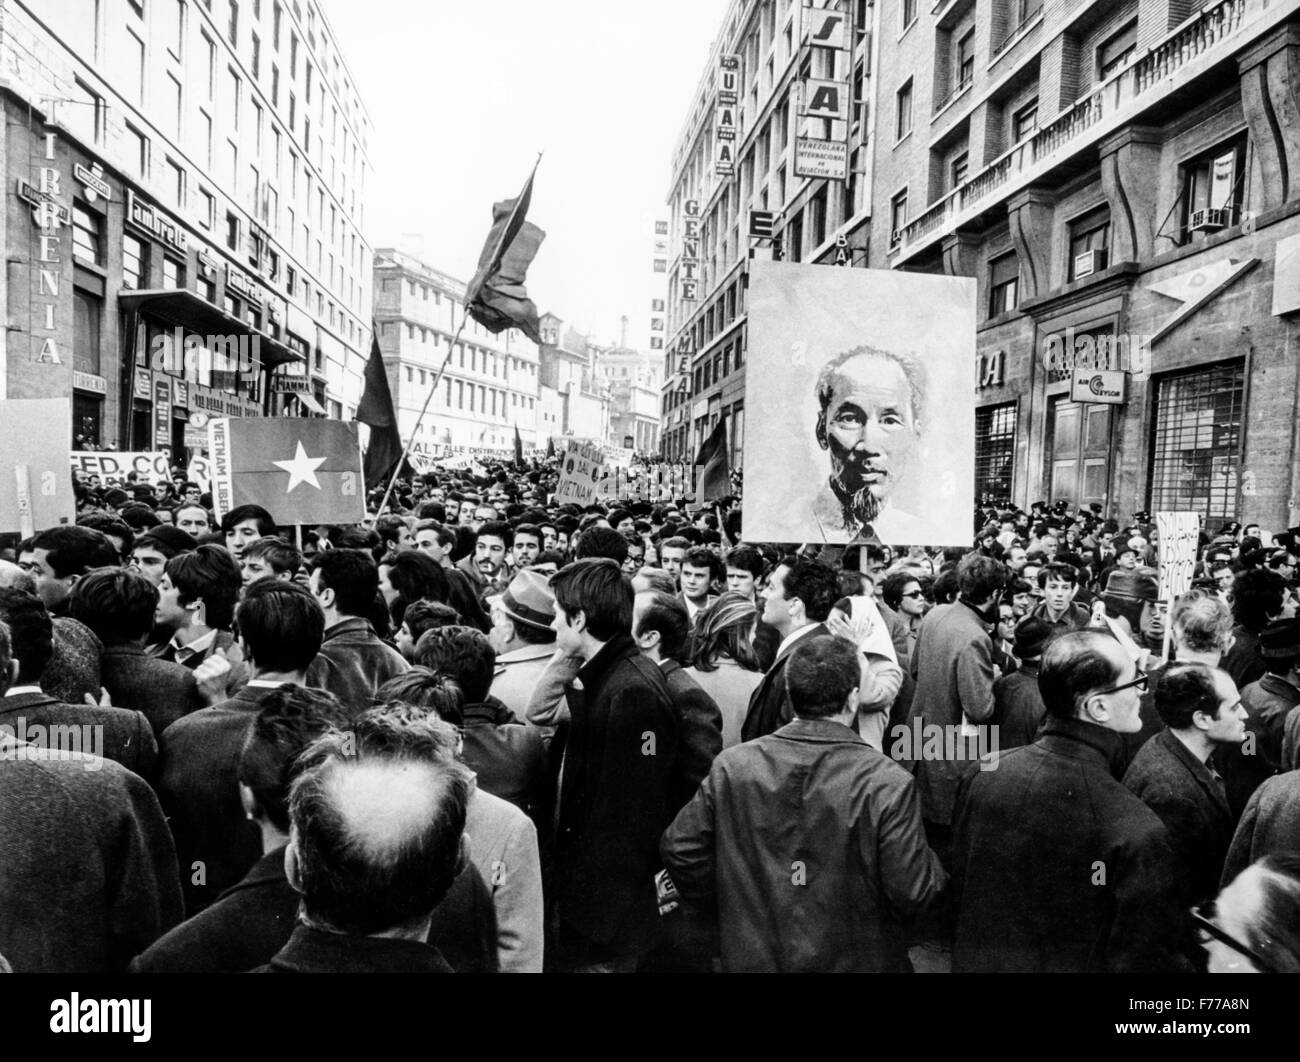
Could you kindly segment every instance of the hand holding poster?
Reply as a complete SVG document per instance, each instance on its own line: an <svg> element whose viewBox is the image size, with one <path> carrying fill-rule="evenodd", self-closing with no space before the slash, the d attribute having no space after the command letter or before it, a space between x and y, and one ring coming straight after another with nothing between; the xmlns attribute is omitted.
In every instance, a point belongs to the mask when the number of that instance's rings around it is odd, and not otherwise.
<svg viewBox="0 0 1300 1062"><path fill-rule="evenodd" d="M71 437L71 409L69 399L0 400L0 532L18 532L24 536L61 524L72 523L75 518L75 504L70 467L68 441Z"/></svg>
<svg viewBox="0 0 1300 1062"><path fill-rule="evenodd" d="M746 537L757 540L841 543L863 541L936 546L969 546L974 495L974 396L969 373L975 354L975 284L972 279L883 270L840 269L756 260L750 276L746 412L748 421L744 468Z"/></svg>
<svg viewBox="0 0 1300 1062"><path fill-rule="evenodd" d="M209 423L209 443L214 510L218 519L240 505L255 504L267 510L279 525L358 524L366 514L359 433L356 424L309 418L221 418Z"/></svg>
<svg viewBox="0 0 1300 1062"><path fill-rule="evenodd" d="M598 484L602 477L604 466L600 448L587 443L569 445L562 459L560 476L555 495L557 504L575 503L582 505L590 504L595 498Z"/></svg>

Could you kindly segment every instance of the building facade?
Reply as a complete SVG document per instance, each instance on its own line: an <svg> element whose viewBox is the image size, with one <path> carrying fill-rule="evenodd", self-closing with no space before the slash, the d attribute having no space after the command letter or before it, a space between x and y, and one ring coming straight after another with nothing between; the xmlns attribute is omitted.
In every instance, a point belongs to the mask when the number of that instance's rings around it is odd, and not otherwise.
<svg viewBox="0 0 1300 1062"><path fill-rule="evenodd" d="M465 323L449 359L448 352L465 316L464 301L466 285L398 250L382 248L375 251L374 281L376 326L404 443L413 437L412 454L430 459L465 452L512 454L516 426L525 449L538 445L539 367L537 346L514 328L495 336L470 317ZM428 392L445 361L446 366L431 400ZM427 399L429 411L421 423L418 419Z"/></svg>
<svg viewBox="0 0 1300 1062"><path fill-rule="evenodd" d="M7 197L0 221L9 267L0 280L8 327L0 342L0 397L70 397L75 447L141 449L198 447L198 437L185 430L207 416L312 415L350 419L359 400L369 336L371 253L363 236L370 122L329 25L311 0L0 0L0 96L6 116L0 153Z"/></svg>
<svg viewBox="0 0 1300 1062"><path fill-rule="evenodd" d="M610 402L608 394L598 377L596 367L597 348L586 335L571 327L561 317L549 312L540 317L540 332L543 342L539 348L540 370L539 402L542 411L538 426L539 434L546 439L587 441L601 446L607 441L610 422Z"/></svg>
<svg viewBox="0 0 1300 1062"><path fill-rule="evenodd" d="M605 443L612 447L631 449L649 456L659 451L660 372L662 356L635 350L626 346L626 326L623 342L615 347L597 350L595 355L596 375L609 402L609 421Z"/></svg>
<svg viewBox="0 0 1300 1062"><path fill-rule="evenodd" d="M743 463L746 350L746 291L748 264L754 255L779 256L790 261L848 265L865 263L874 119L867 103L873 63L875 5L862 0L833 0L814 9L794 0L734 0L724 18L675 151L669 195L670 260L668 264L667 337L661 405L662 446L666 460L690 460L722 415L727 415L733 467ZM839 177L816 176L827 168L804 152L818 145L834 145ZM832 87L840 116L825 119L814 112L819 90ZM753 213L766 216L771 238L750 238Z"/></svg>
<svg viewBox="0 0 1300 1062"><path fill-rule="evenodd" d="M1039 499L1098 505L1121 520L1138 510L1198 511L1211 531L1235 518L1277 531L1300 521L1298 435L1300 269L1300 144L1296 87L1300 82L1300 20L1296 4L1243 0L1045 0L942 0L932 5L891 0L882 7L876 107L880 116L868 260L873 266L974 276L978 287L976 496L1026 506Z"/></svg>

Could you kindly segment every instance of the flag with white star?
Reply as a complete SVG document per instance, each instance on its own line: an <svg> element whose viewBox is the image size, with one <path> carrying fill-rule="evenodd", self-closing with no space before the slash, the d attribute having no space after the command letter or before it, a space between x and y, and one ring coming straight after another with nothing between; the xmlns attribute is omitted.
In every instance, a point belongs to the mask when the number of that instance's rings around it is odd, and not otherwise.
<svg viewBox="0 0 1300 1062"><path fill-rule="evenodd" d="M241 505L256 504L267 510L279 526L359 523L365 516L365 496L359 435L357 424L316 418L221 418L209 423L209 449L214 507L218 519Z"/></svg>

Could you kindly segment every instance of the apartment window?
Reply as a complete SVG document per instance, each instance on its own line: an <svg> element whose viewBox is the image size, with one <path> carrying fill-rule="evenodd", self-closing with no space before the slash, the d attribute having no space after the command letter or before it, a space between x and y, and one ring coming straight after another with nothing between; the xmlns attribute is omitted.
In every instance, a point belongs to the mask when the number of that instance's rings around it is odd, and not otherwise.
<svg viewBox="0 0 1300 1062"><path fill-rule="evenodd" d="M128 234L123 236L123 286L135 289L147 287L147 272L146 245L140 240Z"/></svg>
<svg viewBox="0 0 1300 1062"><path fill-rule="evenodd" d="M282 23L283 7L278 1L273 5L272 22L272 41L273 49L278 51L280 46L281 28Z"/></svg>
<svg viewBox="0 0 1300 1062"><path fill-rule="evenodd" d="M181 263L164 255L162 274L162 284L165 289L178 290L185 288L185 266Z"/></svg>
<svg viewBox="0 0 1300 1062"><path fill-rule="evenodd" d="M1016 402L1010 402L976 409L975 472L975 496L979 504L1010 505L1015 446Z"/></svg>
<svg viewBox="0 0 1300 1062"><path fill-rule="evenodd" d="M951 187L955 189L966 181L968 170L968 151L962 151L952 159L950 166Z"/></svg>
<svg viewBox="0 0 1300 1062"><path fill-rule="evenodd" d="M1104 42L1097 48L1097 67L1099 79L1103 81L1120 68L1133 56L1136 48L1137 20L1134 19Z"/></svg>
<svg viewBox="0 0 1300 1062"><path fill-rule="evenodd" d="M898 246L901 242L903 229L907 223L908 203L908 190L905 188L891 198L891 223L890 244L891 248Z"/></svg>
<svg viewBox="0 0 1300 1062"><path fill-rule="evenodd" d="M1012 143L1017 143L1038 129L1038 101L1036 97L1014 112L1012 120Z"/></svg>
<svg viewBox="0 0 1300 1062"><path fill-rule="evenodd" d="M257 34L253 33L251 36L251 59L250 68L254 79L260 78L260 40Z"/></svg>
<svg viewBox="0 0 1300 1062"><path fill-rule="evenodd" d="M238 45L238 32L239 6L237 0L229 0L229 17L227 31L228 39L233 47Z"/></svg>
<svg viewBox="0 0 1300 1062"><path fill-rule="evenodd" d="M74 317L73 326L73 341L74 369L98 375L101 367L100 350L100 338L103 302L101 298L80 288L73 288Z"/></svg>
<svg viewBox="0 0 1300 1062"><path fill-rule="evenodd" d="M228 75L227 84L228 100L233 128L237 130L239 125L241 86L241 79L233 66L227 68Z"/></svg>
<svg viewBox="0 0 1300 1062"><path fill-rule="evenodd" d="M207 95L209 100L215 99L216 89L217 61L216 45L206 32L202 32L201 36L206 53L207 79Z"/></svg>
<svg viewBox="0 0 1300 1062"><path fill-rule="evenodd" d="M270 90L271 102L274 109L279 106L279 68L273 64L271 71L271 85Z"/></svg>
<svg viewBox="0 0 1300 1062"><path fill-rule="evenodd" d="M160 36L175 59L180 60L182 52L185 4L183 0L163 0L161 7L161 23Z"/></svg>
<svg viewBox="0 0 1300 1062"><path fill-rule="evenodd" d="M896 99L896 140L901 140L912 131L912 92L913 84L910 78L898 91Z"/></svg>
<svg viewBox="0 0 1300 1062"><path fill-rule="evenodd" d="M168 187L172 190L173 202L176 207L183 210L186 204L186 174L184 169L168 158L166 162Z"/></svg>
<svg viewBox="0 0 1300 1062"><path fill-rule="evenodd" d="M290 93L288 99L288 127L292 133L296 124L296 99L294 94Z"/></svg>
<svg viewBox="0 0 1300 1062"><path fill-rule="evenodd" d="M240 222L238 217L232 212L227 212L226 219L226 232L225 243L228 249L237 250L240 242Z"/></svg>
<svg viewBox="0 0 1300 1062"><path fill-rule="evenodd" d="M973 26L957 41L956 58L956 70L959 90L970 84L973 79L975 61L974 56L974 47L975 31Z"/></svg>
<svg viewBox="0 0 1300 1062"><path fill-rule="evenodd" d="M1207 527L1235 517L1238 511L1237 494L1244 393L1244 361L1234 361L1158 378L1150 449L1152 454L1150 509L1196 511L1203 515Z"/></svg>
<svg viewBox="0 0 1300 1062"><path fill-rule="evenodd" d="M1069 247L1068 280L1072 281L1105 268L1108 264L1107 255L1110 220L1108 206L1102 206L1069 223Z"/></svg>
<svg viewBox="0 0 1300 1062"><path fill-rule="evenodd" d="M210 192L201 188L199 192L200 202L200 224L206 229L211 230L215 222L215 198Z"/></svg>
<svg viewBox="0 0 1300 1062"><path fill-rule="evenodd" d="M131 146L129 153L133 162L137 164L137 173L143 179L147 180L149 173L149 154L150 142L146 136L128 122L125 126L127 135L127 141Z"/></svg>
<svg viewBox="0 0 1300 1062"><path fill-rule="evenodd" d="M1184 240L1194 231L1215 231L1239 222L1244 192L1244 169L1246 153L1246 137L1244 133L1231 141L1221 145L1182 165L1183 228Z"/></svg>
<svg viewBox="0 0 1300 1062"><path fill-rule="evenodd" d="M196 134L201 148L206 170L210 172L213 168L214 161L213 150L213 125L211 117L206 111L200 111Z"/></svg>
<svg viewBox="0 0 1300 1062"><path fill-rule="evenodd" d="M902 25L900 30L904 31L916 20L917 14L917 0L903 0L901 14Z"/></svg>
<svg viewBox="0 0 1300 1062"><path fill-rule="evenodd" d="M1018 291L1019 269L1017 255L1013 252L994 259L990 262L990 289L989 316L995 317L1015 309L1018 304Z"/></svg>
<svg viewBox="0 0 1300 1062"><path fill-rule="evenodd" d="M73 254L75 259L99 266L104 265L103 232L103 220L101 216L92 212L78 201L74 201L73 212Z"/></svg>
<svg viewBox="0 0 1300 1062"><path fill-rule="evenodd" d="M202 296L207 302L215 304L216 300L216 286L215 281L200 274L196 277L196 292Z"/></svg>
<svg viewBox="0 0 1300 1062"><path fill-rule="evenodd" d="M298 39L295 33L291 32L290 37L290 75L291 79L296 79L297 73Z"/></svg>

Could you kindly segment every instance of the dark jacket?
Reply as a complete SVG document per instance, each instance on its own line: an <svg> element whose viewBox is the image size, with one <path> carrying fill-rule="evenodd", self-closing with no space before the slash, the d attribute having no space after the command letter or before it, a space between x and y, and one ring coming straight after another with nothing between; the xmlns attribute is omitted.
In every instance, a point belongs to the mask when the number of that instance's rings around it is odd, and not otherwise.
<svg viewBox="0 0 1300 1062"><path fill-rule="evenodd" d="M54 748L53 740L38 742L32 732L31 727L86 726L103 728L96 733L102 734L102 746L83 749L119 763L152 784L156 770L158 750L154 734L147 720L142 713L121 708L92 707L85 704L75 705L62 703L43 693L27 692L7 695L0 701L0 724L17 728L19 718L24 721L27 733L25 741ZM53 739L47 732L46 739Z"/></svg>
<svg viewBox="0 0 1300 1062"><path fill-rule="evenodd" d="M174 850L157 798L143 780L114 761L86 756L62 757L0 735L0 905L0 950L17 972L78 973L121 972L131 959L181 919L181 901Z"/></svg>
<svg viewBox="0 0 1300 1062"><path fill-rule="evenodd" d="M101 680L114 705L140 711L147 718L155 735L161 735L175 721L203 707L193 673L181 665L147 656L142 648L136 645L117 645L104 648L101 657Z"/></svg>
<svg viewBox="0 0 1300 1062"><path fill-rule="evenodd" d="M131 963L130 973L238 973L266 964L288 943L295 926L300 898L285 876L283 846L264 855L237 884L224 892L213 905L168 932ZM429 939L459 972L492 972L496 970L495 925L490 895L479 872L468 861L434 914Z"/></svg>
<svg viewBox="0 0 1300 1062"><path fill-rule="evenodd" d="M912 970L907 955L907 924L938 900L948 877L925 841L915 783L905 770L863 742L854 731L834 721L797 719L774 733L723 751L694 797L665 833L660 847L666 869L684 900L719 916L722 963L727 971L818 971L895 972Z"/></svg>
<svg viewBox="0 0 1300 1062"><path fill-rule="evenodd" d="M998 679L994 684L995 710L994 721L998 726L998 746L1003 750L1031 744L1036 738L1046 713L1038 685L1039 666L1037 660L1023 664L1019 670Z"/></svg>
<svg viewBox="0 0 1300 1062"><path fill-rule="evenodd" d="M553 789L550 779L546 746L540 729L523 723L504 705L493 697L488 702L464 706L463 745L462 758L467 766L476 773L481 790L513 803L531 817L540 830L550 825L548 814L553 805Z"/></svg>
<svg viewBox="0 0 1300 1062"><path fill-rule="evenodd" d="M90 693L98 702L102 685L100 669L100 657L103 647L98 637L88 627L76 620L65 617L52 617L53 637L53 649L51 658L40 678L40 684L44 691L61 703L74 704L84 703L85 694Z"/></svg>
<svg viewBox="0 0 1300 1062"><path fill-rule="evenodd" d="M1181 891L1183 908L1214 898L1217 893L1225 857L1232 838L1234 821L1229 809L1222 780L1194 755L1171 730L1166 729L1147 742L1137 754L1123 779L1124 784L1158 815L1165 826L1177 864L1177 881Z"/></svg>
<svg viewBox="0 0 1300 1062"><path fill-rule="evenodd" d="M297 925L285 946L266 964L250 971L257 973L454 973L437 948L411 940L342 935L311 928L305 925Z"/></svg>
<svg viewBox="0 0 1300 1062"><path fill-rule="evenodd" d="M795 718L786 687L784 674L785 664L794 647L802 643L805 639L831 635L824 624L818 623L778 653L763 679L751 695L748 713L742 727L741 738L742 742L773 733Z"/></svg>
<svg viewBox="0 0 1300 1062"><path fill-rule="evenodd" d="M1246 729L1248 745L1226 746L1216 751L1215 761L1225 780L1229 805L1236 820L1241 814L1254 791L1267 779L1285 769L1282 752L1286 719L1291 710L1300 704L1300 690L1279 676L1267 674L1241 689L1242 703L1247 712Z"/></svg>
<svg viewBox="0 0 1300 1062"><path fill-rule="evenodd" d="M1040 737L1031 745L998 754L995 770L974 770L963 779L954 819L953 882L956 920L953 972L1098 972L1191 970L1184 948L1184 929L1175 882L1176 866L1165 828L1156 815L1112 776L1112 764L1119 750L1118 734L1081 720L1049 718Z"/></svg>
<svg viewBox="0 0 1300 1062"><path fill-rule="evenodd" d="M240 752L268 687L246 686L233 698L179 720L161 735L158 795L167 814L176 845L187 915L191 917L208 906L225 890L235 885L262 855L261 831L247 818L240 800L237 775Z"/></svg>
<svg viewBox="0 0 1300 1062"><path fill-rule="evenodd" d="M326 690L334 694L350 712L358 715L369 708L375 691L389 679L407 671L410 666L399 653L379 638L368 620L358 617L349 617L327 629L318 655L307 671L305 685Z"/></svg>
<svg viewBox="0 0 1300 1062"><path fill-rule="evenodd" d="M970 606L961 601L933 608L922 621L911 666L917 684L909 723L918 720L920 726L960 727L964 718L972 724L988 724L995 712L993 646L987 622ZM974 754L967 748L958 746L956 759L927 757L918 761L916 771L925 819L939 825L950 825L958 784Z"/></svg>
<svg viewBox="0 0 1300 1062"><path fill-rule="evenodd" d="M1291 771L1265 780L1249 799L1228 850L1221 878L1221 885L1226 886L1245 868L1267 855L1300 852L1300 771Z"/></svg>
<svg viewBox="0 0 1300 1062"><path fill-rule="evenodd" d="M1062 617L1058 620L1052 620L1048 612L1046 603L1036 606L1029 614L1053 628L1054 635L1087 629L1091 620L1091 612L1072 600Z"/></svg>
<svg viewBox="0 0 1300 1062"><path fill-rule="evenodd" d="M556 734L564 749L555 846L553 899L557 926L567 949L575 956L600 953L635 954L653 945L659 922L653 877L660 867L658 841L673 816L672 798L681 738L671 695L658 665L642 654L628 633L613 636L579 671L566 693L571 721Z"/></svg>
<svg viewBox="0 0 1300 1062"><path fill-rule="evenodd" d="M678 717L681 739L672 804L674 814L691 799L722 747L722 715L717 703L675 660L660 663Z"/></svg>
<svg viewBox="0 0 1300 1062"><path fill-rule="evenodd" d="M1266 674L1265 662L1259 651L1259 635L1240 625L1236 625L1233 630L1234 643L1220 661L1220 667L1232 677L1239 690L1243 690L1248 685L1259 680Z"/></svg>

